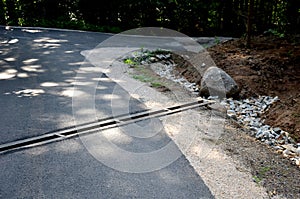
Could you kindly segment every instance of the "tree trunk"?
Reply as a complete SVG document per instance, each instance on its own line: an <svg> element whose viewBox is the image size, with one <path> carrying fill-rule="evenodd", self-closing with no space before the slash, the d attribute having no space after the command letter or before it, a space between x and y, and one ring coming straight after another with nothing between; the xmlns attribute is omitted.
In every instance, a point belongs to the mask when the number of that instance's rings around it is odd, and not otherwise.
<svg viewBox="0 0 300 199"><path fill-rule="evenodd" d="M253 12L254 0L249 0L248 3L248 15L247 19L248 17L247 22L247 46L250 47L251 43L252 30L253 16Z"/></svg>

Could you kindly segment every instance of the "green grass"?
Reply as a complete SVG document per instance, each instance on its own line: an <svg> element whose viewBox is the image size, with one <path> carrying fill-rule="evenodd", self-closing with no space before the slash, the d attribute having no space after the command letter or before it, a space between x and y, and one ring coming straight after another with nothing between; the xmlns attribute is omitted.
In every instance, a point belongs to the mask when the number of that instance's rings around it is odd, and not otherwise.
<svg viewBox="0 0 300 199"><path fill-rule="evenodd" d="M160 82L159 78L153 77L147 73L147 70L141 66L134 66L135 70L139 71L139 74L130 74L133 78L141 82L148 83L149 83L151 87L156 88L166 87L165 86L164 84Z"/></svg>
<svg viewBox="0 0 300 199"><path fill-rule="evenodd" d="M148 77L144 75L133 75L133 78L142 82L148 83L153 81L154 79L150 77Z"/></svg>
<svg viewBox="0 0 300 199"><path fill-rule="evenodd" d="M253 179L257 184L261 184L260 183L262 180L263 179L255 175L254 177L253 175Z"/></svg>
<svg viewBox="0 0 300 199"><path fill-rule="evenodd" d="M151 87L157 88L162 87L164 86L160 83L158 82L151 82Z"/></svg>
<svg viewBox="0 0 300 199"><path fill-rule="evenodd" d="M271 167L265 166L263 167L261 167L258 172L258 174L253 176L253 180L257 183L260 184L261 182L264 178L267 172L271 170Z"/></svg>
<svg viewBox="0 0 300 199"><path fill-rule="evenodd" d="M154 51L143 50L145 49L141 48L141 52L144 53L139 57L140 56L133 57L129 57L123 60L123 62L133 68L139 74L130 74L132 77L133 78L141 82L148 83L149 83L151 87L156 88L166 87L165 86L163 83L162 84L159 78L149 72L150 68L146 65L142 65L140 61L144 61L157 54L166 54L170 52L165 50L159 49L158 49Z"/></svg>
<svg viewBox="0 0 300 199"><path fill-rule="evenodd" d="M271 167L264 167L260 168L259 174L261 175L265 175L265 173L271 170Z"/></svg>

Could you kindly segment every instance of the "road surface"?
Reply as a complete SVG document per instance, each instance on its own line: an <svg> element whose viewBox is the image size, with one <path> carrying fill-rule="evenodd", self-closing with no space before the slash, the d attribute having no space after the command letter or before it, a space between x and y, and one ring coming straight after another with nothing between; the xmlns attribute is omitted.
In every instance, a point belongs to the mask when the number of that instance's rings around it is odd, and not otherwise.
<svg viewBox="0 0 300 199"><path fill-rule="evenodd" d="M81 121L74 121L72 107L73 87L80 82L78 73L90 73L81 69L94 67L82 55L83 51L93 49L100 43L113 35L100 33L31 28L10 28L0 27L0 105L1 109L0 120L1 137L0 144L4 144L10 142L40 135L59 129L72 126ZM183 155L167 167L155 171L144 173L128 173L115 170L103 164L89 153L82 141L78 138L66 140L28 149L0 155L1 172L0 177L0 198L7 198L214 198L208 188ZM120 98L126 98L130 95L104 74L100 74L95 94L96 120L112 115L110 94L117 88L121 91ZM168 143L173 141L162 130L159 134L145 141L138 140L127 143L118 143L126 150L131 150L137 153L159 149ZM130 113L147 108L142 103L134 99L130 99ZM164 47L177 45L175 43L168 43L163 39L158 42ZM113 45L118 47L119 42L128 46L134 44L128 41L116 41ZM144 41L142 37L137 37L135 41ZM152 43L145 40L148 45Z"/></svg>

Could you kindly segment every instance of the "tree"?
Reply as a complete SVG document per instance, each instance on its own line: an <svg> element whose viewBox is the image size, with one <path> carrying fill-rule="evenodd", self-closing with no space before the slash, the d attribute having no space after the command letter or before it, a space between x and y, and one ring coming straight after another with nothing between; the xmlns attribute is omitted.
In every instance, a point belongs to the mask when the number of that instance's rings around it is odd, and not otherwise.
<svg viewBox="0 0 300 199"><path fill-rule="evenodd" d="M249 0L248 3L248 8L247 23L247 46L249 47L251 44L252 29L253 17L254 17L253 12L254 0Z"/></svg>

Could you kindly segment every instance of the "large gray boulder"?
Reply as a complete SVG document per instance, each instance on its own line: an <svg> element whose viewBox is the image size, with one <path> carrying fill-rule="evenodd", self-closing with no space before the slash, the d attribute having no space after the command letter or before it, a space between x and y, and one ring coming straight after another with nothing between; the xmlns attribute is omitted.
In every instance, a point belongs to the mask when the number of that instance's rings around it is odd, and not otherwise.
<svg viewBox="0 0 300 199"><path fill-rule="evenodd" d="M236 83L226 72L221 69L217 67L213 66L214 67L209 67L205 72L201 80L200 93L200 95L205 96L218 96L220 100L221 99L227 97L234 97L238 95L240 91L239 87Z"/></svg>

